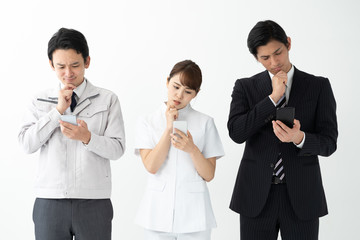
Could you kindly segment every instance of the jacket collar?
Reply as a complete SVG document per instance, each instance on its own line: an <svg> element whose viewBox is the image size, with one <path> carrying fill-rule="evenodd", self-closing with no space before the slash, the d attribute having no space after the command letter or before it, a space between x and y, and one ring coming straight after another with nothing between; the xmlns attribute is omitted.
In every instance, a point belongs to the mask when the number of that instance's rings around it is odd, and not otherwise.
<svg viewBox="0 0 360 240"><path fill-rule="evenodd" d="M87 80L87 84L85 89L81 96L73 113L75 115L82 111L85 108L89 105L91 104L91 99L95 98L96 97L100 94L100 92L99 88L98 88L93 85Z"/></svg>

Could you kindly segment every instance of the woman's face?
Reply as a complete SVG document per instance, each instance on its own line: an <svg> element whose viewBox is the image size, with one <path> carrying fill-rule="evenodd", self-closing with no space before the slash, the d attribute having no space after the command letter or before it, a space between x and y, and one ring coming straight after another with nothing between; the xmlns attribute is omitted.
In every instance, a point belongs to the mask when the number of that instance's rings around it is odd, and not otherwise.
<svg viewBox="0 0 360 240"><path fill-rule="evenodd" d="M180 80L180 74L175 74L168 82L167 80L168 96L168 102L169 104L177 109L181 109L188 105L193 98L197 95L196 91L186 86L183 86Z"/></svg>

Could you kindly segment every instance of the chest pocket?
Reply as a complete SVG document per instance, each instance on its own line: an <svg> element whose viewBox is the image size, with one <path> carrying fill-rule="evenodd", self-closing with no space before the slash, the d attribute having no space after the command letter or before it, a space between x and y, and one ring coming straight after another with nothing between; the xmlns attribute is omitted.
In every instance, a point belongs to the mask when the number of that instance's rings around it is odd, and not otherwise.
<svg viewBox="0 0 360 240"><path fill-rule="evenodd" d="M86 108L83 110L78 114L78 118L85 121L87 123L88 129L98 135L103 135L106 125L106 123L108 115L108 106L105 104L101 105L91 105Z"/></svg>
<svg viewBox="0 0 360 240"><path fill-rule="evenodd" d="M57 104L55 103L46 102L38 100L37 99L36 106L37 112L39 116L40 117L41 117L49 112L57 106Z"/></svg>

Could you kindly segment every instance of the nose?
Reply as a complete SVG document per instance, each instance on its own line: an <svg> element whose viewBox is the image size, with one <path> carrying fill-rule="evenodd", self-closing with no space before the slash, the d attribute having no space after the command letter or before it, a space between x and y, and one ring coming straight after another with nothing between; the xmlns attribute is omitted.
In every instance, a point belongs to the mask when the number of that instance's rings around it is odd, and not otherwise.
<svg viewBox="0 0 360 240"><path fill-rule="evenodd" d="M277 56L271 56L270 60L271 62L271 66L276 67L278 66L279 60Z"/></svg>
<svg viewBox="0 0 360 240"><path fill-rule="evenodd" d="M67 76L69 76L67 77L72 76L73 73L70 67L67 67L65 70L66 77Z"/></svg>
<svg viewBox="0 0 360 240"><path fill-rule="evenodd" d="M180 89L179 90L177 93L177 97L180 99L182 99L184 94L184 90Z"/></svg>

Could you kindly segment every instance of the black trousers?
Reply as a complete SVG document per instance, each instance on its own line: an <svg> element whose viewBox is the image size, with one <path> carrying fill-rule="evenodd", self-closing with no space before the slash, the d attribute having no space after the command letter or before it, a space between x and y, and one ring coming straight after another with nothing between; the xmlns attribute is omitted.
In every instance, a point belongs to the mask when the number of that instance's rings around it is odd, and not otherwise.
<svg viewBox="0 0 360 240"><path fill-rule="evenodd" d="M270 192L266 204L260 215L254 218L250 218L242 215L240 215L240 240L277 240L279 229L282 240L318 240L319 224L319 218L308 221L303 221L297 218L292 208L288 194L286 184L272 184Z"/></svg>
<svg viewBox="0 0 360 240"><path fill-rule="evenodd" d="M36 198L33 211L33 219L35 226L35 232L36 240L73 240L73 236L77 240L111 240L111 224L113 216L113 209L110 199L48 199Z"/></svg>

